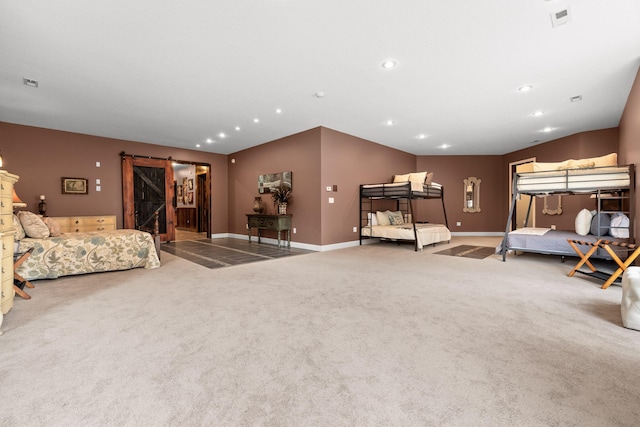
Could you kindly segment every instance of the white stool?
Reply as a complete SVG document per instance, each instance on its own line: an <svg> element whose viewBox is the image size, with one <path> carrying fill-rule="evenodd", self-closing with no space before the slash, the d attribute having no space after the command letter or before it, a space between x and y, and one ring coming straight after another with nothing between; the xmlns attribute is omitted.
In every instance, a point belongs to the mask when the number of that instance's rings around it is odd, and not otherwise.
<svg viewBox="0 0 640 427"><path fill-rule="evenodd" d="M623 326L631 329L640 330L640 267L633 266L626 269L623 275L622 282L622 292L621 311Z"/></svg>

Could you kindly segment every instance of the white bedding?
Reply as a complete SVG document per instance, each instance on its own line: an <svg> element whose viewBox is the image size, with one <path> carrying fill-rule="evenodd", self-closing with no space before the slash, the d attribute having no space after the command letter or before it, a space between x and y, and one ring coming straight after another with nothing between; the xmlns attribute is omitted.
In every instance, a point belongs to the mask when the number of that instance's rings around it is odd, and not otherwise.
<svg viewBox="0 0 640 427"><path fill-rule="evenodd" d="M368 226L362 228L361 232L362 236L384 238L394 240L408 240L413 241L415 237L413 229L413 224L404 224L400 225ZM444 241L449 241L451 238L451 234L448 228L442 224L421 223L416 225L418 238L417 245L419 250L424 246Z"/></svg>
<svg viewBox="0 0 640 427"><path fill-rule="evenodd" d="M521 193L547 193L567 191L568 192L589 192L595 189L613 189L628 188L630 184L630 174L629 167L624 166L620 167L606 167L535 172L530 172L518 174L516 185L517 191Z"/></svg>

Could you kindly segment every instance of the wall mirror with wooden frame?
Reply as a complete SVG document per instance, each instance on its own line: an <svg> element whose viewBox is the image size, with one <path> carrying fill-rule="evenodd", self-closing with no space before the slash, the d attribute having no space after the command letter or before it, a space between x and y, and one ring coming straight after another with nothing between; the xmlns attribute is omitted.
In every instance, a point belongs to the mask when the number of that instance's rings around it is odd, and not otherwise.
<svg viewBox="0 0 640 427"><path fill-rule="evenodd" d="M463 180L464 186L464 205L463 212L472 213L476 213L481 211L480 204L480 188L481 180L476 177L470 177Z"/></svg>

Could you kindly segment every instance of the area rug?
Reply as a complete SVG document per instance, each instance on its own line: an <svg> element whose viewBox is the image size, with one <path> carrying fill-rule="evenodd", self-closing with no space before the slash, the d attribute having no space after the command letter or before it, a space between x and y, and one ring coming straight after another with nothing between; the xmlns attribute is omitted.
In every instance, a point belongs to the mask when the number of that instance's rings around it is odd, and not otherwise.
<svg viewBox="0 0 640 427"><path fill-rule="evenodd" d="M483 259L495 253L495 248L490 247L467 245L460 245L441 251L434 253L436 254L454 256L461 257L477 259Z"/></svg>

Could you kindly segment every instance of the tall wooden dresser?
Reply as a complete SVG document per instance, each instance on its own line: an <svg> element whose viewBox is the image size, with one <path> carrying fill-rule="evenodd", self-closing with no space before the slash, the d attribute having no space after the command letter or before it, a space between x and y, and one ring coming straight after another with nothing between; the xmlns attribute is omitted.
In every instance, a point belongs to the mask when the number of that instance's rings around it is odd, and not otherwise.
<svg viewBox="0 0 640 427"><path fill-rule="evenodd" d="M0 289L1 293L0 304L0 312L3 314L7 313L13 306L14 294L13 279L14 232L12 219L13 209L13 186L18 180L18 176L11 174L4 170L0 170L0 241L1 239L0 252L1 265L0 274ZM0 326L2 322L2 315L0 315Z"/></svg>

